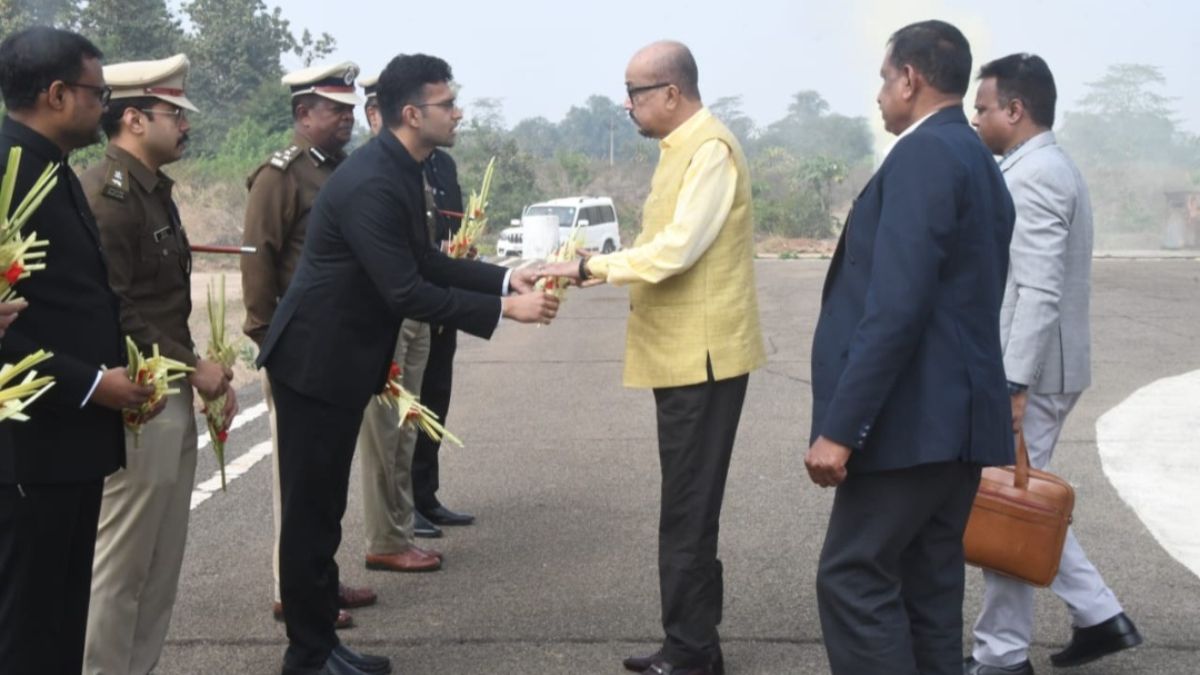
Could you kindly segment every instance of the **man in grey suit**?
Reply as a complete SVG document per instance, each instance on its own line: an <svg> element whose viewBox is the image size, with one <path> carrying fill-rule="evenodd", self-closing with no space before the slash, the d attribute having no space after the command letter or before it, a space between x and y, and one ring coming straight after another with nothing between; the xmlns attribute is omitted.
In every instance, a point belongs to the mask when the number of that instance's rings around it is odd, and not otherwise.
<svg viewBox="0 0 1200 675"><path fill-rule="evenodd" d="M1014 54L986 64L981 70L973 122L986 146L1002 158L999 163L1015 204L1017 217L1010 248L1010 265L999 319L1005 370L1012 402L1014 432L1024 430L1032 467L1047 467L1066 418L1091 380L1089 306L1093 227L1089 193L1078 169L1056 142L1052 130L1057 90L1046 62L1035 55ZM1072 642L1050 658L1055 667L1078 665L1139 644L1142 638L1073 535L1068 531L1058 574L1050 588L1069 606L1074 629ZM982 610L974 628L975 646L963 669L966 675L1033 674L1028 655L1033 620L1033 588L1018 581L985 571L986 590Z"/></svg>

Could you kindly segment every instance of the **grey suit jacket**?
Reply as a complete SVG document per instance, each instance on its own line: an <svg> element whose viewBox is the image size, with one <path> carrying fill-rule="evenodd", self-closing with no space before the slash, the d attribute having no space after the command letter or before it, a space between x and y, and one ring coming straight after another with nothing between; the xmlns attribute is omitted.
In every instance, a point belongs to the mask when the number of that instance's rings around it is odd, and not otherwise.
<svg viewBox="0 0 1200 675"><path fill-rule="evenodd" d="M1010 248L1010 264L1000 316L1000 326L1006 376L1010 381L1029 385L1031 391L1044 394L1081 392L1091 384L1089 303L1093 232L1092 210L1088 190L1079 170L1057 143L1051 130L1033 137L1001 161L1001 167L1016 208L1017 217Z"/></svg>

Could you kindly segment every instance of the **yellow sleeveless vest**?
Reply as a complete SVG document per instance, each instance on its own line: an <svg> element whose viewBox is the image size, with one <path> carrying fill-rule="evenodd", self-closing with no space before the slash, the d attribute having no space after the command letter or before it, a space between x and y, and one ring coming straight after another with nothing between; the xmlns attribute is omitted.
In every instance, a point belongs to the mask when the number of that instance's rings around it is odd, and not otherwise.
<svg viewBox="0 0 1200 675"><path fill-rule="evenodd" d="M754 252L751 190L747 163L736 138L705 108L696 114L706 116L692 133L663 147L643 211L643 229L633 246L649 242L672 221L685 173L694 155L705 142L718 139L729 147L739 176L731 211L713 244L690 269L656 284L638 283L631 284L624 378L625 387L660 388L697 384L707 380L707 363L710 359L716 381L743 375L763 365L766 361L760 327L753 266Z"/></svg>

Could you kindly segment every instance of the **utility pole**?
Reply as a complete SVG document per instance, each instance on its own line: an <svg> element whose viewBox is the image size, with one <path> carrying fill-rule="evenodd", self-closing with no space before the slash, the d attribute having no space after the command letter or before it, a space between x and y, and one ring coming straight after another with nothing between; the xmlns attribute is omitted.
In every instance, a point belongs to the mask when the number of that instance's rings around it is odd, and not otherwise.
<svg viewBox="0 0 1200 675"><path fill-rule="evenodd" d="M614 164L614 145L615 123L615 117L610 117L610 141L609 164L611 168Z"/></svg>

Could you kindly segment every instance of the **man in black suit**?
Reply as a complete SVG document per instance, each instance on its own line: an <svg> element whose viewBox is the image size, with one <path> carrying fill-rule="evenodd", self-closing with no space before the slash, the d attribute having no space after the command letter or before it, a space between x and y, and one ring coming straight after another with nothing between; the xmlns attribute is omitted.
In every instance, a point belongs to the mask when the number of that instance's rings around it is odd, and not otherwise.
<svg viewBox="0 0 1200 675"><path fill-rule="evenodd" d="M450 259L433 248L426 227L421 163L435 147L451 144L461 115L451 87L452 71L443 60L422 54L395 57L380 76L377 94L385 130L340 165L318 195L311 214L304 249L298 269L271 322L257 363L267 370L277 405L282 496L281 587L289 644L284 660L283 674L390 672L387 658L357 654L340 644L334 632L338 569L333 557L341 537L340 521L345 508L351 461L363 411L371 396L383 390L402 319L447 323L476 336L490 338L503 316L523 322L548 322L556 315L557 299L533 289L536 276L532 270L515 271L476 261ZM509 286L522 295L506 296Z"/></svg>
<svg viewBox="0 0 1200 675"><path fill-rule="evenodd" d="M0 347L0 361L11 364L42 348L55 355L37 369L56 378L53 388L27 409L28 422L4 422L0 445L0 672L15 675L81 672L94 549L103 478L124 465L124 440L120 409L143 404L153 391L128 380L120 327L118 299L111 289L97 227L78 180L67 162L70 151L99 141L100 119L110 92L104 81L99 50L84 37L65 31L37 26L8 36L0 46L0 86L8 112L0 132L0 165L6 164L10 147L23 148L14 201L26 194L48 163L57 163L57 183L23 230L48 241L44 268L16 286L28 305L5 332Z"/></svg>
<svg viewBox="0 0 1200 675"><path fill-rule="evenodd" d="M452 526L465 526L474 523L474 517L469 514L452 511L442 504L437 495L440 485L439 442L421 433L417 438L412 465L412 477L418 536L441 536L439 525ZM443 420L447 417L451 399L454 358L457 346L457 331L451 326L436 324L430 326L431 336L429 353L420 392L421 401ZM462 213L464 209L462 191L458 182L457 167L453 158L445 151L435 150L424 163L424 175L432 191L435 205L440 211L436 213L437 235L439 241L448 240L456 233L462 219L446 212Z"/></svg>
<svg viewBox="0 0 1200 675"><path fill-rule="evenodd" d="M1008 248L1016 213L997 164L968 124L962 107L971 72L970 46L957 28L937 20L907 25L892 36L880 71L884 82L877 98L887 130L900 136L854 204L827 275L812 354L813 405L811 443L805 462L814 483L837 487L817 577L818 602L825 643L834 674L960 674L964 575L962 537L983 466L1013 463L1011 416L997 325L1008 263Z"/></svg>

